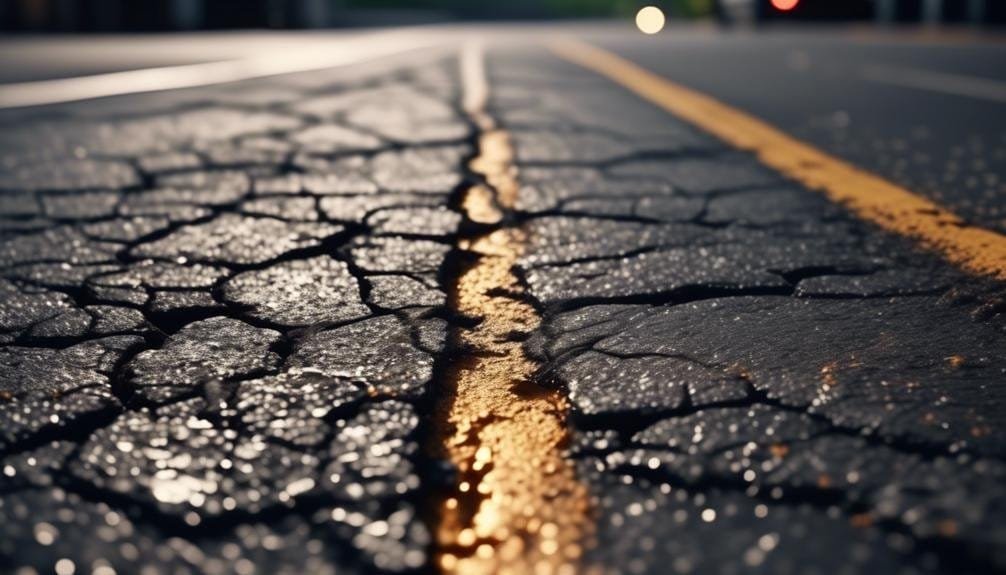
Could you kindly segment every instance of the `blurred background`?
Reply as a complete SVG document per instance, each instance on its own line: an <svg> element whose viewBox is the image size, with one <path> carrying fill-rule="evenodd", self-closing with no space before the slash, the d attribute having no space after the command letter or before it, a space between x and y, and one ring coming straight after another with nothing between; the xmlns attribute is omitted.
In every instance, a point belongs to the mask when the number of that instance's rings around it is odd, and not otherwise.
<svg viewBox="0 0 1006 575"><path fill-rule="evenodd" d="M1006 0L671 0L648 2L629 0L510 0L502 2L458 0L0 0L0 28L6 32L116 32L218 29L294 29L414 24L466 20L507 20L573 18L583 19L627 17L646 4L656 4L673 19L714 18L725 24L783 21L874 21L880 23L944 23L986 26L1006 24Z"/></svg>

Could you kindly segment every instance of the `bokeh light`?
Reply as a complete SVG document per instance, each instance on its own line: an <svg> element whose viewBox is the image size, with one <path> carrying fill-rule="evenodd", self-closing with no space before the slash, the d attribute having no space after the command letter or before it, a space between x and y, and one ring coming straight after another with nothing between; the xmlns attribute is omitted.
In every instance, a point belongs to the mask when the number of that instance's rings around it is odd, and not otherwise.
<svg viewBox="0 0 1006 575"><path fill-rule="evenodd" d="M774 8L781 11L789 11L795 8L798 4L800 0L771 0L771 3Z"/></svg>
<svg viewBox="0 0 1006 575"><path fill-rule="evenodd" d="M638 11L636 15L635 22L639 30L645 34L655 34L661 31L665 24L665 17L663 12L656 6L645 6Z"/></svg>

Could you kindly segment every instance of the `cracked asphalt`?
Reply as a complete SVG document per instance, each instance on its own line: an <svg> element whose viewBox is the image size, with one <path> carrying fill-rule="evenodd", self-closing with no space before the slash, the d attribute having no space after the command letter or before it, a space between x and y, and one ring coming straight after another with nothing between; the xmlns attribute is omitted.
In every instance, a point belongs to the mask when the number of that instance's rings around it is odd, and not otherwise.
<svg viewBox="0 0 1006 575"><path fill-rule="evenodd" d="M14 573L633 573L992 573L1006 570L1006 293L1002 282L963 271L912 240L889 233L610 81L539 46L507 44L460 56L457 44L364 64L188 89L0 112L0 571ZM488 92L472 107L479 81Z"/></svg>

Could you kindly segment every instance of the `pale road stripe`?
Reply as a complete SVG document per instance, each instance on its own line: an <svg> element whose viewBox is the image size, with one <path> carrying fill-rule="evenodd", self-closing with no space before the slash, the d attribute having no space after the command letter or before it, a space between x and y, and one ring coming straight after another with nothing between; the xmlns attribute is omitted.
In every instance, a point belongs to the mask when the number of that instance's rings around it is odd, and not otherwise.
<svg viewBox="0 0 1006 575"><path fill-rule="evenodd" d="M990 79L961 75L936 72L918 69L881 66L869 66L863 70L863 78L878 83L948 94L1002 103L1006 103L1006 83Z"/></svg>
<svg viewBox="0 0 1006 575"><path fill-rule="evenodd" d="M444 44L446 41L428 33L389 32L348 39L343 43L315 51L300 50L279 52L268 56L236 60L143 69L70 78L0 85L0 109L16 108L60 103L114 96L206 86L270 76L324 69L362 63L389 56Z"/></svg>
<svg viewBox="0 0 1006 575"><path fill-rule="evenodd" d="M920 25L878 26L873 24L847 26L840 29L847 40L862 44L907 44L941 46L950 45L979 46L998 45L1003 44L1003 37L991 31L972 28L963 29L959 28L937 27Z"/></svg>
<svg viewBox="0 0 1006 575"><path fill-rule="evenodd" d="M492 129L494 123L491 117L487 114L486 109L488 102L489 87L484 62L484 47L480 41L471 38L465 42L462 48L460 59L460 68L462 79L462 84L465 88L463 98L463 107L465 112L477 123L480 130L485 131Z"/></svg>
<svg viewBox="0 0 1006 575"><path fill-rule="evenodd" d="M608 78L654 104L710 133L731 145L755 154L762 163L845 206L858 216L886 230L912 238L924 246L940 253L947 260L971 272L1006 280L1006 235L969 224L939 204L818 149L793 137L757 118L697 91L670 81L606 50L576 40L569 39L551 44L557 55Z"/></svg>

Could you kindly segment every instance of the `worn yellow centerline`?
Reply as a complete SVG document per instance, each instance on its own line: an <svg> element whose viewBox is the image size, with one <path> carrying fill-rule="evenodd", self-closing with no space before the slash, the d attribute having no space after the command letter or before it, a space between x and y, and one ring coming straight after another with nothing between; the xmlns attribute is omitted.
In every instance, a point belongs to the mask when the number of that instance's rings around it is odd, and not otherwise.
<svg viewBox="0 0 1006 575"><path fill-rule="evenodd" d="M890 231L913 238L924 246L940 253L949 261L971 272L1006 280L1006 235L970 225L944 207L884 179L819 150L786 134L762 121L699 92L672 82L612 53L577 40L568 39L551 44L552 50L559 56L605 76L677 116L705 130L736 147L753 152L765 164L812 189L821 191L831 200L845 205L860 217Z"/></svg>
<svg viewBox="0 0 1006 575"><path fill-rule="evenodd" d="M469 165L486 183L470 188L461 203L470 220L494 226L490 232L459 242L459 248L477 254L477 261L461 271L450 294L450 306L459 314L478 321L474 327L459 328L453 333L454 343L462 352L448 371L435 413L435 448L459 470L456 484L441 502L438 511L436 563L442 572L462 574L576 574L584 545L592 531L587 489L577 481L573 464L563 455L570 439L566 419L568 408L564 394L540 387L531 381L538 365L524 353L519 337L539 327L540 320L534 308L523 299L524 287L512 271L527 243L523 230L506 223L506 212L513 209L519 187L509 138L485 111L488 90L479 47L471 46L464 51L462 67L466 111L479 129L478 154Z"/></svg>

